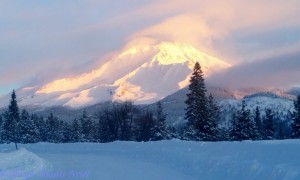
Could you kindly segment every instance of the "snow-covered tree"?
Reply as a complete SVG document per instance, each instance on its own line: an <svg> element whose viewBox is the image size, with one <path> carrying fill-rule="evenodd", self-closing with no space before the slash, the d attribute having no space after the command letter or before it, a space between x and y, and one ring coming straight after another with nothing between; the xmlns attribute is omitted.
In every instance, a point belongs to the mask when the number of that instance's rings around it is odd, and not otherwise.
<svg viewBox="0 0 300 180"><path fill-rule="evenodd" d="M73 121L71 128L71 141L74 142L79 142L81 137L81 130L80 126L79 121L75 118Z"/></svg>
<svg viewBox="0 0 300 180"><path fill-rule="evenodd" d="M233 139L234 140L243 141L241 140L246 140L255 139L254 135L253 134L255 127L254 121L253 121L251 117L250 110L247 109L247 106L245 100L244 101L243 99L241 108L235 113L234 112L232 123L231 136Z"/></svg>
<svg viewBox="0 0 300 180"><path fill-rule="evenodd" d="M19 129L20 133L19 132L20 138L20 142L23 143L35 143L39 141L40 137L39 137L40 135L39 130L36 126L33 120L30 116L28 112L24 109L21 114L19 125Z"/></svg>
<svg viewBox="0 0 300 180"><path fill-rule="evenodd" d="M213 140L211 135L214 134L215 127L215 123L212 122L212 118L209 118L208 109L208 100L206 96L206 89L204 81L203 72L202 72L200 64L197 62L194 67L191 79L190 80L189 91L187 95L185 114L185 118L187 121L185 132L185 138L192 140L200 140L209 141Z"/></svg>
<svg viewBox="0 0 300 180"><path fill-rule="evenodd" d="M293 122L292 123L292 137L297 138L299 139L300 137L300 96L298 96L296 101L294 103L294 109L295 109L292 115Z"/></svg>
<svg viewBox="0 0 300 180"><path fill-rule="evenodd" d="M18 149L17 143L19 142L19 122L20 118L18 105L17 103L16 94L14 90L13 91L11 96L10 105L9 103L8 111L4 113L4 122L2 131L2 137L4 141L5 142L7 143L14 142L15 144L16 149Z"/></svg>
<svg viewBox="0 0 300 180"><path fill-rule="evenodd" d="M269 108L265 110L265 114L266 113L264 118L263 119L263 139L265 139L269 140L274 139L274 114L272 110L272 109Z"/></svg>
<svg viewBox="0 0 300 180"><path fill-rule="evenodd" d="M94 140L95 128L94 122L92 121L91 117L88 116L86 111L83 111L83 113L80 119L81 125L81 131L82 137L80 139L84 142L92 142Z"/></svg>
<svg viewBox="0 0 300 180"><path fill-rule="evenodd" d="M39 117L35 114L33 114L32 113L31 118L33 121L39 132L39 137L40 137L39 141L41 141L46 142L47 140L47 129L46 124L43 117Z"/></svg>
<svg viewBox="0 0 300 180"><path fill-rule="evenodd" d="M60 128L61 132L61 142L65 143L72 142L73 142L72 139L73 136L71 135L73 135L72 126L65 122L61 122Z"/></svg>
<svg viewBox="0 0 300 180"><path fill-rule="evenodd" d="M47 140L48 142L57 143L61 141L60 128L60 123L57 117L54 116L53 113L49 113L51 114L47 117L46 123L47 135L46 133Z"/></svg>
<svg viewBox="0 0 300 180"><path fill-rule="evenodd" d="M157 104L156 117L155 115L154 121L154 125L152 129L152 136L151 140L155 141L160 140L165 140L170 139L172 138L172 134L170 129L166 124L166 115L163 110L162 103L159 101Z"/></svg>
<svg viewBox="0 0 300 180"><path fill-rule="evenodd" d="M208 102L207 106L208 110L208 121L210 128L209 127L210 133L207 133L207 139L211 141L215 141L215 140L219 139L219 131L218 127L217 127L220 116L220 110L218 105L217 104L217 103L211 93L208 98Z"/></svg>
<svg viewBox="0 0 300 180"><path fill-rule="evenodd" d="M254 113L254 121L255 125L254 134L256 140L258 140L262 139L262 123L260 110L258 106L257 106Z"/></svg>

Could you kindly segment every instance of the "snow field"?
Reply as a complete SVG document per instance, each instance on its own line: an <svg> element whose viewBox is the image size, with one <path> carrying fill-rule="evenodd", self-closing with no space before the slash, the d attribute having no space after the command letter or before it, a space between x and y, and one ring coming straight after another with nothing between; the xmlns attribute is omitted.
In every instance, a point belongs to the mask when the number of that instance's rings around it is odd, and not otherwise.
<svg viewBox="0 0 300 180"><path fill-rule="evenodd" d="M135 142L116 142L103 144L89 143L59 144L41 143L35 144L19 145L29 150L22 149L15 152L1 153L0 157L1 162L0 167L2 172L6 172L10 170L33 171L35 175L29 178L38 180L47 179L78 179L105 180L124 179L137 180L141 179L145 180L162 179L183 180L206 179L241 179L245 180L250 179L300 179L300 140L265 141L225 142L189 142L177 140L141 143ZM8 145L0 145L0 149L14 148L12 144ZM47 165L45 161L49 162L51 166ZM24 154L24 158L19 159Z"/></svg>

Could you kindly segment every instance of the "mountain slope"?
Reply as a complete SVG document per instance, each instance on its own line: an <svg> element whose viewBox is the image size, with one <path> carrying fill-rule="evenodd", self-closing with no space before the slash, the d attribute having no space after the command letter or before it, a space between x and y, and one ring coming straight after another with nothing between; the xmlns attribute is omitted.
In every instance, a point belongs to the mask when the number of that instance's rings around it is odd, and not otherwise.
<svg viewBox="0 0 300 180"><path fill-rule="evenodd" d="M17 92L20 99L19 103L22 105L37 105L48 106L59 105L75 107L80 107L97 103L102 101L111 100L132 100L139 104L154 102L167 96L186 86L194 65L198 60L202 66L205 76L231 66L227 63L207 54L201 52L195 48L187 44L163 42L156 45L142 45L137 47L133 46L126 48L105 61L98 67L88 72L72 77L61 78L44 84L31 87L24 87Z"/></svg>

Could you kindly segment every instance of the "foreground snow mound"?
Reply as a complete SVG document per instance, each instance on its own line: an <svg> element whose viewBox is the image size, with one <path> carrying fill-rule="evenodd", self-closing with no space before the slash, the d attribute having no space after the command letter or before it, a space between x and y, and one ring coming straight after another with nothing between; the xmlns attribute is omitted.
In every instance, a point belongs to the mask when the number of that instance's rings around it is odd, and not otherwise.
<svg viewBox="0 0 300 180"><path fill-rule="evenodd" d="M45 169L48 165L48 163L44 160L36 155L30 152L23 148L16 151L5 153L0 153L0 179L3 180L14 180L25 179L32 176Z"/></svg>

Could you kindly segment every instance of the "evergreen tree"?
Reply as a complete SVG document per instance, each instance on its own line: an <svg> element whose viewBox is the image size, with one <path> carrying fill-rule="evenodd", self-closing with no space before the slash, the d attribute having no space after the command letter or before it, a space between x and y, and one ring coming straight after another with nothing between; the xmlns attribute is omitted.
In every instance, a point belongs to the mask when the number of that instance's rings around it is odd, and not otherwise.
<svg viewBox="0 0 300 180"><path fill-rule="evenodd" d="M19 142L19 118L20 120L19 110L16 97L15 91L13 90L11 97L10 104L8 108L8 110L4 115L5 120L3 126L3 132L2 137L3 135L3 140L7 143L14 142L15 144L16 149L18 149L17 143Z"/></svg>
<svg viewBox="0 0 300 180"><path fill-rule="evenodd" d="M253 134L255 127L254 121L251 119L250 112L247 108L247 106L245 100L243 100L242 103L241 109L237 111L234 115L232 125L231 136L232 136L234 140L238 140L238 141L254 139L254 135Z"/></svg>
<svg viewBox="0 0 300 180"><path fill-rule="evenodd" d="M79 142L81 137L81 131L79 123L77 119L75 118L73 121L71 128L71 141L74 142Z"/></svg>
<svg viewBox="0 0 300 180"><path fill-rule="evenodd" d="M172 139L170 130L171 131L169 127L167 127L166 122L166 115L163 110L162 104L160 101L157 103L157 107L156 116L154 120L154 127L152 129L152 136L151 140L155 141L159 140L163 140Z"/></svg>
<svg viewBox="0 0 300 180"><path fill-rule="evenodd" d="M47 127L43 117L39 117L35 114L33 114L32 113L31 118L33 121L39 132L39 141L46 142L47 140Z"/></svg>
<svg viewBox="0 0 300 180"><path fill-rule="evenodd" d="M266 109L265 114L266 112L266 114L263 120L263 138L269 140L274 139L274 115L271 109Z"/></svg>
<svg viewBox="0 0 300 180"><path fill-rule="evenodd" d="M237 112L234 112L232 115L231 123L232 125L231 124L230 134L231 140L237 140L241 141L242 139L242 133L241 135L242 129L242 125L239 121L237 114Z"/></svg>
<svg viewBox="0 0 300 180"><path fill-rule="evenodd" d="M300 96L298 96L296 101L294 103L294 111L292 115L292 121L293 119L292 126L292 137L294 138L298 138L299 140L300 136Z"/></svg>
<svg viewBox="0 0 300 180"><path fill-rule="evenodd" d="M86 111L83 111L82 117L80 118L81 126L81 133L82 135L81 140L84 142L92 142L94 140L94 136L95 128L94 124L91 118L87 115Z"/></svg>
<svg viewBox="0 0 300 180"><path fill-rule="evenodd" d="M46 121L46 123L47 135L46 133L47 141L49 142L56 143L60 142L61 139L60 134L60 123L57 117L54 116L51 112Z"/></svg>
<svg viewBox="0 0 300 180"><path fill-rule="evenodd" d="M254 134L256 138L254 139L258 140L262 139L262 123L260 110L258 106L257 106L255 110L254 123L255 121L255 129Z"/></svg>
<svg viewBox="0 0 300 180"><path fill-rule="evenodd" d="M191 79L190 78L189 92L187 95L187 100L185 101L186 105L185 114L185 118L187 121L187 123L185 135L186 137L192 140L202 140L207 141L211 140L211 134L213 134L213 130L214 128L208 117L208 109L206 93L206 89L204 81L203 72L202 72L200 64L197 62L194 67Z"/></svg>
<svg viewBox="0 0 300 180"><path fill-rule="evenodd" d="M216 140L220 138L220 137L218 138L219 130L217 126L220 116L220 111L218 106L213 96L210 94L208 98L208 121L210 128L210 133L207 133L207 139L211 141L215 141Z"/></svg>
<svg viewBox="0 0 300 180"><path fill-rule="evenodd" d="M21 114L19 126L20 134L20 142L23 143L35 143L39 141L39 131L35 124L33 120L30 116L28 112L24 109Z"/></svg>
<svg viewBox="0 0 300 180"><path fill-rule="evenodd" d="M60 126L61 128L61 141L59 141L64 143L73 142L72 137L73 139L72 132L73 134L72 127L72 126L67 123L63 122L62 123Z"/></svg>

